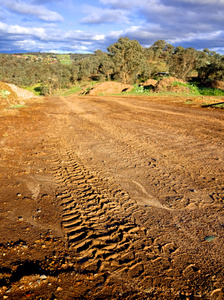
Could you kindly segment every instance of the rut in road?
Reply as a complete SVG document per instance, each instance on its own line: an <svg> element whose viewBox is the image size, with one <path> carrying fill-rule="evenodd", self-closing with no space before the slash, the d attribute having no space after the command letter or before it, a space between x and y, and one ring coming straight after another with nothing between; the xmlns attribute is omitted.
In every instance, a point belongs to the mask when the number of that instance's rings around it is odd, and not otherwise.
<svg viewBox="0 0 224 300"><path fill-rule="evenodd" d="M58 140L47 146L52 148L57 147L63 150L52 158L52 172L56 179L58 187L57 192L57 197L62 209L61 223L67 239L68 245L71 249L75 249L77 256L77 261L82 267L85 272L104 272L112 274L114 271L119 276L126 276L140 280L147 278L147 274L151 273L153 268L153 274L161 273L163 269L167 270L167 263L172 269L168 259L178 248L172 243L161 243L150 236L145 228L136 223L136 218L145 213L144 209L131 199L129 195L116 184L106 179L101 178L95 171L91 171L86 168L72 150L63 148ZM142 278L138 276L142 274Z"/></svg>

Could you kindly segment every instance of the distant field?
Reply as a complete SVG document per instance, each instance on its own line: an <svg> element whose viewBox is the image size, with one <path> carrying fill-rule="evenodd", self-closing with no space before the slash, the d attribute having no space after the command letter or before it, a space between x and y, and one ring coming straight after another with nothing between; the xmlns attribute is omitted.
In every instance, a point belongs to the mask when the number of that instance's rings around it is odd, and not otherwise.
<svg viewBox="0 0 224 300"><path fill-rule="evenodd" d="M71 62L70 55L62 54L58 54L56 55L58 60L63 64L71 64Z"/></svg>

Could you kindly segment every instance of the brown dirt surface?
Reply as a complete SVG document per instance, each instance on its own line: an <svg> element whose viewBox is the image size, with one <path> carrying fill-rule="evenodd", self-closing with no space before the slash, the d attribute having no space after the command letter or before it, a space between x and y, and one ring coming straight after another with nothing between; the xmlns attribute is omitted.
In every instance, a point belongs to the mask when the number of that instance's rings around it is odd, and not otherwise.
<svg viewBox="0 0 224 300"><path fill-rule="evenodd" d="M124 92L131 91L133 88L134 87L130 85L117 82L109 81L110 82L106 82L100 83L92 87L86 94L91 95L97 95L106 94L104 95L118 94Z"/></svg>
<svg viewBox="0 0 224 300"><path fill-rule="evenodd" d="M19 99L23 99L23 100L27 99L38 98L38 96L36 96L31 92L25 89L21 88L20 88L17 86L13 84L8 84L10 83L6 84L14 91Z"/></svg>
<svg viewBox="0 0 224 300"><path fill-rule="evenodd" d="M153 86L154 87L157 83L158 81L153 79L149 79L142 84L144 86Z"/></svg>
<svg viewBox="0 0 224 300"><path fill-rule="evenodd" d="M0 111L3 109L7 109L14 106L19 105L23 105L27 103L27 101L29 101L33 99L40 99L41 97L36 96L31 92L25 89L20 88L13 84L8 83L0 82L0 91L3 91L2 95L1 93L0 96ZM4 96L4 90L8 92L8 94Z"/></svg>
<svg viewBox="0 0 224 300"><path fill-rule="evenodd" d="M224 120L223 109L202 108L198 105L185 105L186 98L174 97L136 97L74 96L66 98L49 97L42 103L32 103L12 115L3 110L0 115L0 299L166 299L224 299L223 253L224 235L224 154L223 150L224 132Z"/></svg>
<svg viewBox="0 0 224 300"><path fill-rule="evenodd" d="M172 83L176 81L178 82L185 83L182 80L174 77L165 77L161 79L154 85L154 90L155 92L159 92L163 91L163 92L167 91L172 92L184 92L190 90L186 87L182 86L173 86Z"/></svg>
<svg viewBox="0 0 224 300"><path fill-rule="evenodd" d="M0 92L1 90L0 99L0 110L10 105L16 104L18 101L18 96L12 88L7 84L3 82L0 82ZM4 91L6 91L10 94L7 94L5 97L4 95Z"/></svg>

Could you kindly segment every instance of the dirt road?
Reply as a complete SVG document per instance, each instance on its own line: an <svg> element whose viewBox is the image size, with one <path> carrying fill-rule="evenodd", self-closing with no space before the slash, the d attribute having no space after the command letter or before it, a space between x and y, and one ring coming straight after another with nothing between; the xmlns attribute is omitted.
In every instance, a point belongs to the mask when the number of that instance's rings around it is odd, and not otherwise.
<svg viewBox="0 0 224 300"><path fill-rule="evenodd" d="M224 136L224 115L221 109L186 106L180 98L139 97L86 97L46 98L44 103L34 104L15 112L2 112L0 116L0 253L0 298L5 299L218 299L223 299L224 231L224 154L223 150Z"/></svg>

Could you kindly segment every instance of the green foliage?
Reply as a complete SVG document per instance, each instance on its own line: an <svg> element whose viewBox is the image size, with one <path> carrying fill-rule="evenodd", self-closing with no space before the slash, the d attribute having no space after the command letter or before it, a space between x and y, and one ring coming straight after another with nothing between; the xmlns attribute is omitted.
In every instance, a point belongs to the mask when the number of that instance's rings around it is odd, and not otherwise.
<svg viewBox="0 0 224 300"><path fill-rule="evenodd" d="M169 62L169 72L175 76L176 77L185 80L188 75L196 68L196 65L199 55L198 51L192 48L190 48L184 49L183 47L179 46L178 48L177 46L172 56L170 57Z"/></svg>
<svg viewBox="0 0 224 300"><path fill-rule="evenodd" d="M198 83L184 83L176 81L172 83L172 85L177 86L183 86L189 88L189 93L197 95L214 96L224 96L224 90L219 89L215 88L211 88L201 87L198 86Z"/></svg>
<svg viewBox="0 0 224 300"><path fill-rule="evenodd" d="M39 53L31 53L12 55L0 54L0 80L18 85L22 87L27 87L36 94L52 94L59 90L68 89L85 81L104 81L115 80L132 84L146 81L148 78L152 78L156 73L169 71L171 75L185 80L192 75L192 71L197 76L200 83L206 82L210 79L224 80L224 56L208 50L198 51L192 48L185 49L181 46L175 47L167 43L163 40L156 41L153 45L148 48L143 48L138 41L127 38L121 37L118 41L108 47L108 53L98 50L91 54L71 54ZM201 88L198 84L193 83L188 86L189 93L201 95L223 95L222 90ZM148 91L140 87L136 88L134 92L138 94L147 93Z"/></svg>
<svg viewBox="0 0 224 300"><path fill-rule="evenodd" d="M145 87L140 85L135 84L134 83L133 88L131 91L127 92L123 92L122 94L133 95L144 95L149 94L151 90Z"/></svg>
<svg viewBox="0 0 224 300"><path fill-rule="evenodd" d="M63 96L69 96L73 94L75 94L81 92L81 86L79 85L77 86L75 86L71 88L63 94L65 95Z"/></svg>
<svg viewBox="0 0 224 300"><path fill-rule="evenodd" d="M148 76L149 68L147 71L147 63L142 46L135 40L131 40L127 37L123 38L122 36L117 42L110 46L107 49L113 62L115 67L114 70L114 78L125 83L130 83L135 82L139 75L143 72Z"/></svg>
<svg viewBox="0 0 224 300"><path fill-rule="evenodd" d="M224 96L224 90L219 89L215 88L200 88L200 93L201 95L212 96Z"/></svg>
<svg viewBox="0 0 224 300"><path fill-rule="evenodd" d="M0 96L5 99L7 99L9 94L11 93L7 90L5 88L4 90L0 90Z"/></svg>
<svg viewBox="0 0 224 300"><path fill-rule="evenodd" d="M222 108L224 108L224 104L217 104L219 105L215 105L215 107Z"/></svg>
<svg viewBox="0 0 224 300"><path fill-rule="evenodd" d="M66 64L70 65L72 62L70 56L71 55L67 55L63 54L61 55L57 54L57 58L62 64Z"/></svg>
<svg viewBox="0 0 224 300"><path fill-rule="evenodd" d="M49 88L47 86L43 85L41 85L40 88L40 95L41 95L45 96L49 94Z"/></svg>
<svg viewBox="0 0 224 300"><path fill-rule="evenodd" d="M37 84L37 85L25 87L23 87L34 94L34 95L39 96L41 95L41 88L40 84Z"/></svg>
<svg viewBox="0 0 224 300"><path fill-rule="evenodd" d="M23 104L16 104L14 105L10 105L10 109L17 109L22 108L27 106Z"/></svg>

